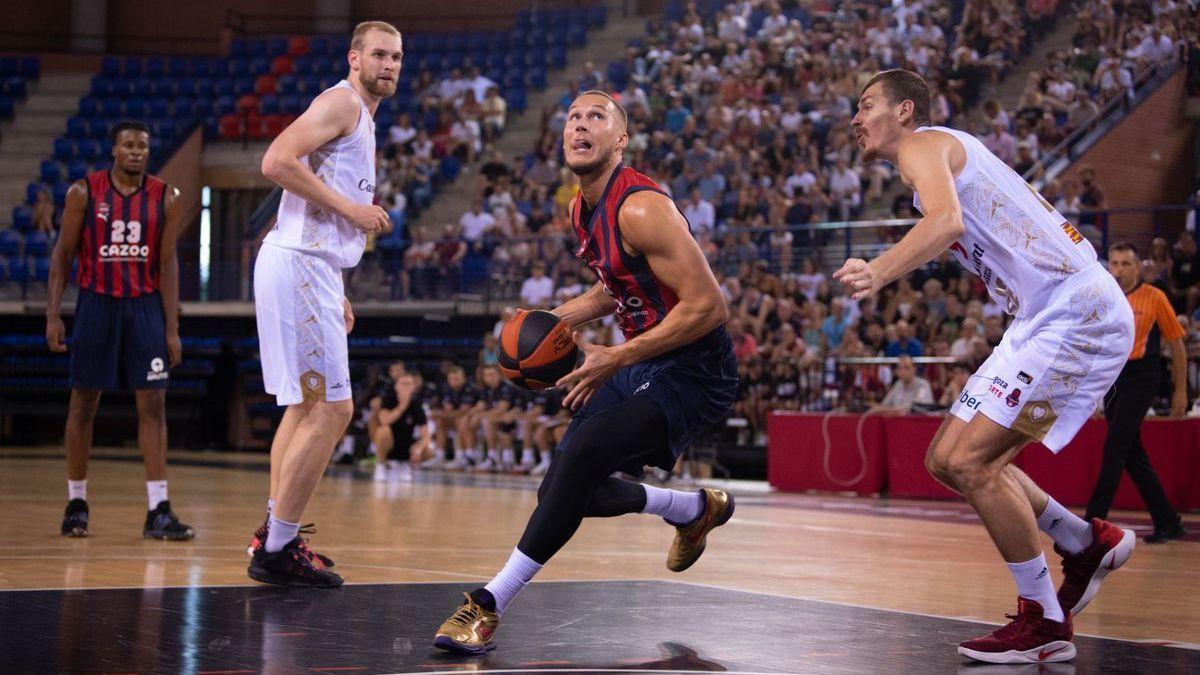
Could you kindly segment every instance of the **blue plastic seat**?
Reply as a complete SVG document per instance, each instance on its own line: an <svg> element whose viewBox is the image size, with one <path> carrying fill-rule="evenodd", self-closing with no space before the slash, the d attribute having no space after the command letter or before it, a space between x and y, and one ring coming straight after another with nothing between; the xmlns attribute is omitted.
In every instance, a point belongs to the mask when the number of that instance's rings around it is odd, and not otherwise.
<svg viewBox="0 0 1200 675"><path fill-rule="evenodd" d="M149 105L149 115L154 118L164 118L170 116L170 108L167 99L163 98L155 98L150 100Z"/></svg>
<svg viewBox="0 0 1200 675"><path fill-rule="evenodd" d="M74 181L86 178L88 171L87 161L80 159L68 161L67 168L67 181L73 183Z"/></svg>
<svg viewBox="0 0 1200 675"><path fill-rule="evenodd" d="M80 116L88 119L97 117L100 111L99 102L94 96L86 96L80 99Z"/></svg>
<svg viewBox="0 0 1200 675"><path fill-rule="evenodd" d="M53 160L42 160L40 167L39 175L41 182L50 184L57 183L60 179L60 168L57 162Z"/></svg>
<svg viewBox="0 0 1200 675"><path fill-rule="evenodd" d="M130 98L125 101L123 107L123 114L128 117L136 119L147 117L147 109L146 100L142 98Z"/></svg>
<svg viewBox="0 0 1200 675"><path fill-rule="evenodd" d="M87 122L82 117L74 116L67 119L67 136L72 139L79 139L86 138L88 134Z"/></svg>
<svg viewBox="0 0 1200 675"><path fill-rule="evenodd" d="M101 117L91 118L88 124L88 137L95 139L103 138L108 135L110 127L109 120Z"/></svg>
<svg viewBox="0 0 1200 675"><path fill-rule="evenodd" d="M32 212L29 207L22 205L18 205L12 209L12 218L13 228L19 232L27 232L33 229Z"/></svg>
<svg viewBox="0 0 1200 675"><path fill-rule="evenodd" d="M60 137L54 140L54 158L61 161L72 159L76 156L76 149L75 144L70 138L64 137Z"/></svg>
<svg viewBox="0 0 1200 675"><path fill-rule="evenodd" d="M106 57L102 59L101 66L101 75L111 78L116 77L120 75L120 61L115 57Z"/></svg>
<svg viewBox="0 0 1200 675"><path fill-rule="evenodd" d="M135 57L130 57L125 59L123 66L123 74L127 77L140 77L143 73L143 64L142 59Z"/></svg>
<svg viewBox="0 0 1200 675"><path fill-rule="evenodd" d="M37 256L45 256L48 252L48 235L44 232L35 230L28 233L25 237L25 242L24 251L26 255Z"/></svg>
<svg viewBox="0 0 1200 675"><path fill-rule="evenodd" d="M26 204L33 205L37 200L38 195L45 190L44 186L40 183L32 182L27 185L26 192Z"/></svg>

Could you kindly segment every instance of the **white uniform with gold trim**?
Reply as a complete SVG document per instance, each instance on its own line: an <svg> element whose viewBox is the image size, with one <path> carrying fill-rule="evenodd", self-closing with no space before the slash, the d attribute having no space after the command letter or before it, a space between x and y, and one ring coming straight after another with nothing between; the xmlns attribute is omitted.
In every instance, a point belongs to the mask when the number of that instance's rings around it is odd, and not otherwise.
<svg viewBox="0 0 1200 675"><path fill-rule="evenodd" d="M260 355L266 392L276 395L279 406L311 401L340 401L351 397L347 340L343 311L344 290L341 269L356 266L363 253L366 235L339 216L284 190L275 225L265 238L255 263L254 284ZM355 132L324 144L300 160L327 185L356 204L372 204L375 182L375 124L364 102ZM351 86L344 80L334 88Z"/></svg>
<svg viewBox="0 0 1200 675"><path fill-rule="evenodd" d="M950 247L962 265L983 279L991 296L1015 318L999 344L966 385L950 412L967 422L979 411L1002 426L1024 433L1057 452L1070 441L1093 412L1122 369L1130 351L1134 335L1132 312L1118 284L1100 263L1090 243L1016 173L970 134L942 127L920 127L917 132L945 132L959 141L966 151L966 164L954 183L962 208L965 233ZM913 198L917 210L922 209L918 198Z"/></svg>

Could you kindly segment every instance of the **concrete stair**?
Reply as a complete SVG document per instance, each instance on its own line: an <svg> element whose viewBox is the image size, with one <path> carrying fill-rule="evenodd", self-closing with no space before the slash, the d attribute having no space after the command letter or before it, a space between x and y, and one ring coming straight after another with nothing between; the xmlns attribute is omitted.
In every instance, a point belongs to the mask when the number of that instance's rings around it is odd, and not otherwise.
<svg viewBox="0 0 1200 675"><path fill-rule="evenodd" d="M527 110L521 115L510 116L504 135L494 146L510 160L524 155L533 149L540 136L543 111L557 102L571 81L579 75L583 64L592 60L602 71L610 61L622 58L628 41L643 35L646 18L635 15L622 16L622 2L609 2L609 21L602 30L589 32L587 44L582 48L569 52L567 66L563 69L549 74L546 88L539 92L531 92L527 100ZM483 178L476 171L464 171L454 183L443 187L430 206L416 221L416 226L424 228L438 228L447 223L457 223L462 214L468 209L472 199L480 192Z"/></svg>
<svg viewBox="0 0 1200 675"><path fill-rule="evenodd" d="M10 224L12 208L24 201L27 183L38 180L41 161L52 156L54 139L65 132L67 118L77 112L79 100L89 89L92 75L88 73L46 73L36 82L30 84L30 91L25 101L18 104L13 121L0 127L0 225Z"/></svg>

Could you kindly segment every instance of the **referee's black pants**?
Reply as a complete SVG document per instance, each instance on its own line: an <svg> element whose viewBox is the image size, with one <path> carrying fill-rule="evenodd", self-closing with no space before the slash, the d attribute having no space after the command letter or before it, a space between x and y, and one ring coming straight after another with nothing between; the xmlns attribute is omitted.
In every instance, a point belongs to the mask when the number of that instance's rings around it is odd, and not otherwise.
<svg viewBox="0 0 1200 675"><path fill-rule="evenodd" d="M1162 376L1161 365L1157 356L1128 361L1105 398L1105 416L1109 424L1101 470L1087 507L1086 518L1106 518L1117 490L1123 469L1127 470L1148 509L1156 528L1169 526L1178 521L1178 514L1169 501L1141 441L1140 432L1145 415L1158 392Z"/></svg>

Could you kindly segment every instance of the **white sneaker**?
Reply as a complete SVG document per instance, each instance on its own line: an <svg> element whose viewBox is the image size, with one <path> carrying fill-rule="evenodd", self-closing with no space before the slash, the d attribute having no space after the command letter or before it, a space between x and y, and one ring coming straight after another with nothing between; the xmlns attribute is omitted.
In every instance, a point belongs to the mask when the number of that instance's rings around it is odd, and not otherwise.
<svg viewBox="0 0 1200 675"><path fill-rule="evenodd" d="M442 467L444 470L459 471L465 470L468 466L466 459L460 457L446 462Z"/></svg>
<svg viewBox="0 0 1200 675"><path fill-rule="evenodd" d="M374 471L374 482L386 482L388 479L388 475L387 466L383 464L376 464Z"/></svg>
<svg viewBox="0 0 1200 675"><path fill-rule="evenodd" d="M393 480L397 480L401 482L413 482L413 474L412 467L406 462L398 462L392 469L391 475Z"/></svg>
<svg viewBox="0 0 1200 675"><path fill-rule="evenodd" d="M419 463L419 467L423 469L434 469L443 468L445 464L441 459L435 457Z"/></svg>
<svg viewBox="0 0 1200 675"><path fill-rule="evenodd" d="M497 470L498 466L491 458L485 458L483 461L473 467L473 470L479 472L493 472Z"/></svg>
<svg viewBox="0 0 1200 675"><path fill-rule="evenodd" d="M548 461L542 461L533 467L529 472L531 476L542 476L548 471L550 464Z"/></svg>

